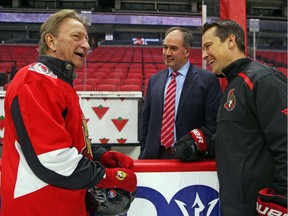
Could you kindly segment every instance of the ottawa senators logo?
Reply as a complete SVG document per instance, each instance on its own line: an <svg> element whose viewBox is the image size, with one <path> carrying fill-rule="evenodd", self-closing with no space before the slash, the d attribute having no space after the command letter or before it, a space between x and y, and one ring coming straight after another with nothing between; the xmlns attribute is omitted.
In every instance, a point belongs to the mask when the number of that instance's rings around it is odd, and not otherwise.
<svg viewBox="0 0 288 216"><path fill-rule="evenodd" d="M119 171L121 170L117 171L116 178L119 180L124 180L126 178L127 174L123 171Z"/></svg>
<svg viewBox="0 0 288 216"><path fill-rule="evenodd" d="M231 89L228 93L227 98L227 100L225 104L224 103L224 107L227 111L231 111L235 108L236 104L236 98L234 94L235 89Z"/></svg>
<svg viewBox="0 0 288 216"><path fill-rule="evenodd" d="M29 66L29 70L32 71L42 74L49 76L56 79L57 77L50 69L43 64L41 63L34 63Z"/></svg>

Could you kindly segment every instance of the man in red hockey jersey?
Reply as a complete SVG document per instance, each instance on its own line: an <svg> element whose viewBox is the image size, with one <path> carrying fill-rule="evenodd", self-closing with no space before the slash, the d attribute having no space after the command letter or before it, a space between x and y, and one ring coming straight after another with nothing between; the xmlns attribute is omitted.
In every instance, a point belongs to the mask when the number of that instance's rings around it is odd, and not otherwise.
<svg viewBox="0 0 288 216"><path fill-rule="evenodd" d="M39 48L40 56L37 62L22 68L13 79L5 95L5 130L2 156L2 184L1 189L2 207L1 212L2 216L39 216L86 216L85 199L86 190L92 187L119 188L131 192L135 191L137 180L133 168L133 160L126 155L116 152L108 151L102 147L96 147L92 149L89 141L85 119L80 108L78 95L73 87L73 80L76 76L74 70L82 67L85 58L89 49L87 27L84 20L73 10L62 10L49 17L47 21L42 25L40 30L41 36Z"/></svg>

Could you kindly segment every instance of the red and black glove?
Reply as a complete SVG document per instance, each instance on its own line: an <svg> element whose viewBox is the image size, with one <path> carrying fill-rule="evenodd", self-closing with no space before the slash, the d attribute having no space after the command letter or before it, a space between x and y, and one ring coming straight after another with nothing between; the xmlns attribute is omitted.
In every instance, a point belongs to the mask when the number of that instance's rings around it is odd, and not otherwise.
<svg viewBox="0 0 288 216"><path fill-rule="evenodd" d="M212 155L209 150L210 150L210 146L212 143L212 135L206 128L202 127L200 131L200 129L195 129L191 131L187 134L182 137L175 143L173 148L174 152L174 157L179 159L183 161L197 161L205 158L212 157L207 155Z"/></svg>
<svg viewBox="0 0 288 216"><path fill-rule="evenodd" d="M267 188L266 188L259 191L259 195L257 201L257 209L258 215L266 216L277 215L287 215L288 212L287 207L287 203L288 201L287 196L276 194L274 190Z"/></svg>
<svg viewBox="0 0 288 216"><path fill-rule="evenodd" d="M132 158L122 153L114 151L108 151L104 153L103 153L99 160L100 163L104 166L110 168L121 167L125 168L130 169L132 170L134 166L134 162Z"/></svg>
<svg viewBox="0 0 288 216"><path fill-rule="evenodd" d="M122 189L129 192L133 192L136 191L137 183L137 178L135 174L132 170L124 168L110 168L112 169L106 168L105 171L106 172L103 178L97 185L97 187L102 188L117 188Z"/></svg>

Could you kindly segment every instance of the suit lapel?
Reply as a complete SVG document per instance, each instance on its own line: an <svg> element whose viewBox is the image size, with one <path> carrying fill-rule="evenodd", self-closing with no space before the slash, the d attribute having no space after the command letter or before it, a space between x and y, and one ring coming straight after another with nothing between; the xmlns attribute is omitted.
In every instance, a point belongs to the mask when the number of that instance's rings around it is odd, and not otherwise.
<svg viewBox="0 0 288 216"><path fill-rule="evenodd" d="M195 81L198 79L196 68L191 64L190 65L184 83L180 98L179 102L178 107L176 118L176 120L179 113L180 113L183 106L185 102L185 101L189 95L192 90L194 86Z"/></svg>
<svg viewBox="0 0 288 216"><path fill-rule="evenodd" d="M168 76L168 67L167 70L166 68L164 72L163 70L163 73L158 74L162 77L159 77L159 82L158 84L160 97L158 98L161 98L161 101L159 102L161 106L160 108L161 112L161 117L163 113L164 101L164 95L165 87Z"/></svg>

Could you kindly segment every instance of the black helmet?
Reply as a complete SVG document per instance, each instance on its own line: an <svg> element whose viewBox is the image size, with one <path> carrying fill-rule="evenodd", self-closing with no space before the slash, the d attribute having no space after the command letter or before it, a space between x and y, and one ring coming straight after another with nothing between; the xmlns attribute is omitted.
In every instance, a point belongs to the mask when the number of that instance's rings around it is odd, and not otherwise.
<svg viewBox="0 0 288 216"><path fill-rule="evenodd" d="M131 193L121 189L115 188L96 188L96 187L88 190L88 191L85 198L87 211L95 213L100 216L109 216L122 214L126 213L129 209L131 203L134 199L135 195L135 192Z"/></svg>

